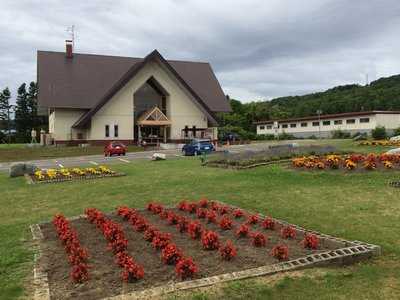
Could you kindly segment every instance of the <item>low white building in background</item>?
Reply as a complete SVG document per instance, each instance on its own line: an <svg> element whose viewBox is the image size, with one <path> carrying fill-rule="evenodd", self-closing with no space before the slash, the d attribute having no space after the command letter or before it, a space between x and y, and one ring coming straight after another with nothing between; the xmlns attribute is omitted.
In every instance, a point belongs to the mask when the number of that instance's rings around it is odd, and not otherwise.
<svg viewBox="0 0 400 300"><path fill-rule="evenodd" d="M390 135L394 129L400 127L400 111L363 111L361 112L355 112L323 115L289 119L272 120L255 122L258 135L277 135L285 133L301 138L305 138L314 136L327 138L332 137L333 131L340 130L351 134L360 133L366 133L370 134L372 129L378 126L384 126Z"/></svg>

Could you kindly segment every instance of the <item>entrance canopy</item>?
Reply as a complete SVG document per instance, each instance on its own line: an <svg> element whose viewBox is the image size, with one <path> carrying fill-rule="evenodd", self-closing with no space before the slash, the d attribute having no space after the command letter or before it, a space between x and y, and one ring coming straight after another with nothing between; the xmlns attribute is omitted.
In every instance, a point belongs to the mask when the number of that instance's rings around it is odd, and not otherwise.
<svg viewBox="0 0 400 300"><path fill-rule="evenodd" d="M161 110L156 106L146 111L142 114L139 117L136 123L140 126L167 126L171 125L171 122Z"/></svg>

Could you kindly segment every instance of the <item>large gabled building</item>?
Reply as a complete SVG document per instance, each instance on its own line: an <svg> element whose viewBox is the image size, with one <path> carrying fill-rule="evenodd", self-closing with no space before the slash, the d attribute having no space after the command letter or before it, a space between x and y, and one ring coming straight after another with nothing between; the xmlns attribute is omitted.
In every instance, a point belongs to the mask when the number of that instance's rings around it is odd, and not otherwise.
<svg viewBox="0 0 400 300"><path fill-rule="evenodd" d="M176 142L195 137L217 139L217 126L216 113L230 111L230 105L209 63L171 60L166 60L156 49L144 58L122 57L73 53L72 44L67 41L66 52L38 51L37 59L38 101L40 110L48 113L49 121L49 133L55 143L103 143L113 139L130 143L146 140L161 142Z"/></svg>
<svg viewBox="0 0 400 300"><path fill-rule="evenodd" d="M351 134L362 133L370 133L376 126L384 126L390 134L395 129L400 127L400 111L362 111L360 112L353 112L304 117L298 118L272 120L255 122L258 135L277 135L285 133L301 138L313 137L321 137L330 138L337 129Z"/></svg>

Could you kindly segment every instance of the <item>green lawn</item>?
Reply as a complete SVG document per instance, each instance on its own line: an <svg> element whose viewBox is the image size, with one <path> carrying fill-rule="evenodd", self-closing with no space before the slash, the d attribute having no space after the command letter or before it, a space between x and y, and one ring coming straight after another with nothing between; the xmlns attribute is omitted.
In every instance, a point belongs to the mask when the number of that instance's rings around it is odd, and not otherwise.
<svg viewBox="0 0 400 300"><path fill-rule="evenodd" d="M187 292L167 297L173 299L381 299L395 299L400 293L400 222L400 189L389 188L387 184L390 179L400 179L400 173L391 171L347 174L339 171L306 172L289 170L279 166L261 167L249 170L239 171L201 167L198 158L156 162L136 161L130 164L114 165L113 169L126 172L128 176L83 182L71 182L47 185L27 185L23 178L10 179L4 175L0 175L1 204L0 221L0 299L30 298L33 254L30 245L29 224L50 219L57 211L69 216L81 214L86 207L95 206L104 210L111 210L122 204L141 207L150 200L157 200L166 203L175 203L184 198L197 199L204 196L212 199L216 199L274 216L305 227L348 239L355 239L381 245L384 253L379 258L344 268L337 267L313 269L231 283L194 292Z"/></svg>
<svg viewBox="0 0 400 300"><path fill-rule="evenodd" d="M57 147L53 146L45 147L29 147L25 144L0 144L0 162L20 161L35 160L53 158L80 156L89 155L104 154L104 146L96 146L80 147L76 146L64 147L61 146ZM143 151L143 148L131 145L127 147L129 152Z"/></svg>

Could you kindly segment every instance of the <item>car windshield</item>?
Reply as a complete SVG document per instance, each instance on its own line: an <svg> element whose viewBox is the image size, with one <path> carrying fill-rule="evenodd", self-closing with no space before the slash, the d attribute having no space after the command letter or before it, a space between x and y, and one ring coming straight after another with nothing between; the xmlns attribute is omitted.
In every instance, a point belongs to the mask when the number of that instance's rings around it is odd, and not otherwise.
<svg viewBox="0 0 400 300"><path fill-rule="evenodd" d="M208 145L211 143L208 141L200 141L199 143L202 145Z"/></svg>
<svg viewBox="0 0 400 300"><path fill-rule="evenodd" d="M118 147L122 147L124 146L120 143L112 143L111 145L113 148Z"/></svg>

